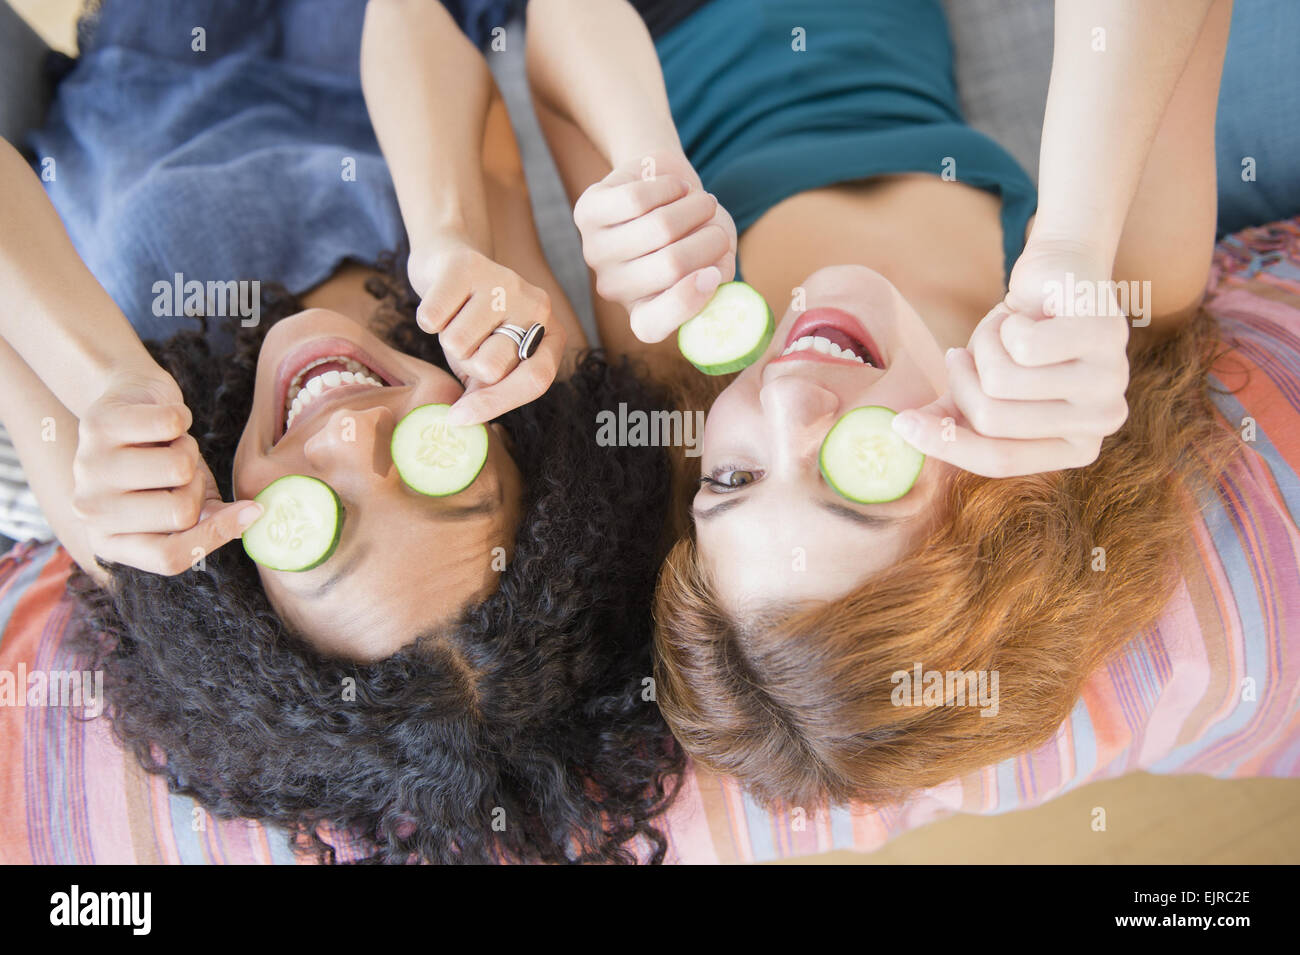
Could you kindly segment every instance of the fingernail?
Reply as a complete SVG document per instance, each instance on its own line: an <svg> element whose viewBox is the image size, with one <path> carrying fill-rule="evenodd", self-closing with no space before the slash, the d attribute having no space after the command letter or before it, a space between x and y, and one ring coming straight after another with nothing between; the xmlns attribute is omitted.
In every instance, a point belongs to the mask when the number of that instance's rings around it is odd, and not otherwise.
<svg viewBox="0 0 1300 955"><path fill-rule="evenodd" d="M948 349L945 354L945 363L950 364L954 356L960 349L953 347Z"/></svg>
<svg viewBox="0 0 1300 955"><path fill-rule="evenodd" d="M717 289L721 282L722 275L720 270L717 267L711 266L702 270L697 274L695 282L697 289L702 293L706 294L711 293Z"/></svg>
<svg viewBox="0 0 1300 955"><path fill-rule="evenodd" d="M919 431L919 421L917 416L903 412L895 416L891 423L894 431L898 434L904 437L915 437Z"/></svg>
<svg viewBox="0 0 1300 955"><path fill-rule="evenodd" d="M258 504L252 504L240 510L237 519L238 525L241 530L248 528L263 514L263 508Z"/></svg>
<svg viewBox="0 0 1300 955"><path fill-rule="evenodd" d="M453 426L462 426L469 423L470 415L467 410L455 405L453 405L449 410L446 417L447 424Z"/></svg>

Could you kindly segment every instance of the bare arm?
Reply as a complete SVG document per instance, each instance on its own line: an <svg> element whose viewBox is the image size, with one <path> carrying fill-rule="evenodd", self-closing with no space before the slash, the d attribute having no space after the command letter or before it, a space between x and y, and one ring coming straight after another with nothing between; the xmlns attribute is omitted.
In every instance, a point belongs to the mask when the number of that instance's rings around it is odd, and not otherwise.
<svg viewBox="0 0 1300 955"><path fill-rule="evenodd" d="M659 377L675 376L690 369L677 352L672 332L702 307L718 284L734 277L736 234L731 218L705 190L683 151L672 117L657 53L640 15L624 0L532 0L528 7L527 64L538 117L575 210L575 220L583 237L584 256L593 271L594 306L602 345L611 355L631 354L648 363Z"/></svg>
<svg viewBox="0 0 1300 955"><path fill-rule="evenodd" d="M415 260L425 254L424 244L438 236L451 233L490 258L493 252L483 174L483 140L492 87L491 75L480 53L466 39L441 3L419 0L370 0L366 10L361 49L361 79L367 107L394 184Z"/></svg>
<svg viewBox="0 0 1300 955"><path fill-rule="evenodd" d="M0 417L15 447L27 479L47 520L59 541L68 551L76 563L103 586L107 577L96 563L83 523L73 511L73 463L77 448L78 422L11 346L0 340L0 373L7 385L0 392Z"/></svg>
<svg viewBox="0 0 1300 955"><path fill-rule="evenodd" d="M953 350L948 359L948 393L926 407L900 416L896 426L917 449L965 469L995 477L1085 466L1096 460L1104 438L1121 428L1128 415L1130 317L1103 304L1101 291L1081 306L1050 294L1076 279L1095 287L1113 280L1144 283L1152 296L1141 304L1152 327L1169 327L1194 309L1204 289L1215 216L1213 138L1214 109L1231 4L1206 0L1151 0L1147 2L1057 0L1054 60L1041 148L1040 207L1029 241L1012 272L1006 303L994 308L977 327L966 348ZM957 420L956 440L945 440L943 420ZM1147 323L1134 317L1134 329Z"/></svg>
<svg viewBox="0 0 1300 955"><path fill-rule="evenodd" d="M0 410L45 516L75 560L102 583L95 556L163 574L180 573L194 562L193 552L208 553L237 537L258 513L247 501L223 505L211 474L188 432L192 419L176 381L153 360L127 320L81 261L38 180L10 144L0 142L0 179L10 185L0 209L0 368L6 382Z"/></svg>
<svg viewBox="0 0 1300 955"><path fill-rule="evenodd" d="M554 322L549 293L502 263L510 242L503 237L499 251L493 235L489 184L484 175L484 145L495 88L487 65L441 4L424 0L370 0L366 10L361 49L361 78L367 107L394 183L411 248L407 270L412 286L422 299L416 317L422 330L438 336L449 365L466 386L466 394L453 405L452 421L462 424L486 421L540 396L554 380L564 359L567 334L563 322ZM525 329L541 323L546 331L536 352L524 362L509 339L492 333L507 320Z"/></svg>
<svg viewBox="0 0 1300 955"><path fill-rule="evenodd" d="M141 374L163 373L145 350L131 325L80 259L37 177L11 145L0 139L0 180L7 185L0 207L0 288L5 290L0 306L0 338L4 339L65 407L76 416L103 393L113 370L137 369Z"/></svg>
<svg viewBox="0 0 1300 955"><path fill-rule="evenodd" d="M637 11L624 0L532 0L528 7L527 65L534 94L546 107L578 126L611 168L623 162L667 150L681 151L681 144L671 114L658 58L649 33Z"/></svg>
<svg viewBox="0 0 1300 955"><path fill-rule="evenodd" d="M1108 264L1115 258L1127 218L1163 118L1191 55L1212 0L1085 0L1057 0L1053 62L1040 151L1039 208L1033 231L1035 239L1074 241L1088 246Z"/></svg>

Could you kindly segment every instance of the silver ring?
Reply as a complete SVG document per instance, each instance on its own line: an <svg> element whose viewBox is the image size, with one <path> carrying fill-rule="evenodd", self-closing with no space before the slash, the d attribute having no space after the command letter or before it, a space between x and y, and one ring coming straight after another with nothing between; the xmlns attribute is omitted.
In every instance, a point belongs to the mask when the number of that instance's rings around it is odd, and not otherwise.
<svg viewBox="0 0 1300 955"><path fill-rule="evenodd" d="M514 341L517 347L517 354L520 361L526 360L534 355L539 347L545 332L544 326L540 323L535 323L527 330L508 322L494 329L492 334L502 334Z"/></svg>

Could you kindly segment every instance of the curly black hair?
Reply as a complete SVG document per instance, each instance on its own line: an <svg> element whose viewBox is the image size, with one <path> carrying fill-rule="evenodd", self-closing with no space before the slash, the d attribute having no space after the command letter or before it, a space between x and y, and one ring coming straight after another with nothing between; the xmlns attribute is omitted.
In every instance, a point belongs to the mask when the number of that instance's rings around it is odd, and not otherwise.
<svg viewBox="0 0 1300 955"><path fill-rule="evenodd" d="M326 657L293 633L272 609L253 564L237 544L206 556L206 567L168 578L113 564L111 591L100 590L80 571L69 582L83 612L76 643L105 673L107 711L117 736L145 767L222 818L245 817L285 827L296 845L327 862L662 862L667 843L652 823L674 797L684 758L664 725L651 691L651 607L656 570L665 552L671 468L662 448L597 447L595 414L623 402L650 409L667 403L634 369L589 351L568 381L557 381L542 398L502 417L526 484L514 554L494 595L385 660L361 663ZM202 331L184 332L149 348L181 386L194 417L193 435L227 496L234 452L250 410L258 348L273 322L302 309L281 287L263 285L262 324L237 331L234 356L213 356ZM390 256L381 265L390 278L369 280L394 347L446 368L438 343L414 325L415 297Z"/></svg>

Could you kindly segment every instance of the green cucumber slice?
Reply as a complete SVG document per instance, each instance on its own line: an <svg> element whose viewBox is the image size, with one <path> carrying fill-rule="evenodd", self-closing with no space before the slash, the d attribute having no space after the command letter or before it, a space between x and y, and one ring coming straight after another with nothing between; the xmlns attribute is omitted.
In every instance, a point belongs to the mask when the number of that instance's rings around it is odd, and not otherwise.
<svg viewBox="0 0 1300 955"><path fill-rule="evenodd" d="M678 330L678 347L685 358L706 375L721 375L741 370L754 362L763 354L775 332L775 320L770 308L760 294L745 282L733 281L720 286L699 314L683 324Z"/></svg>
<svg viewBox="0 0 1300 955"><path fill-rule="evenodd" d="M858 407L842 416L829 431L821 447L819 462L823 476L835 491L847 499L860 503L882 503L901 498L916 483L926 457L893 432L890 421L897 415L892 409L880 406Z"/></svg>
<svg viewBox="0 0 1300 955"><path fill-rule="evenodd" d="M456 426L447 424L446 419L450 404L427 404L414 409L401 419L393 433L390 446L392 459L403 481L414 490L430 496L447 496L463 490L472 484L485 465L488 452L488 432L484 425Z"/></svg>
<svg viewBox="0 0 1300 955"><path fill-rule="evenodd" d="M242 542L245 550L254 561L270 569L295 572L308 570L326 561L338 545L343 521L343 509L338 497L329 485L315 478L303 475L288 475L273 481L253 499L263 507L264 513L242 533Z"/></svg>

